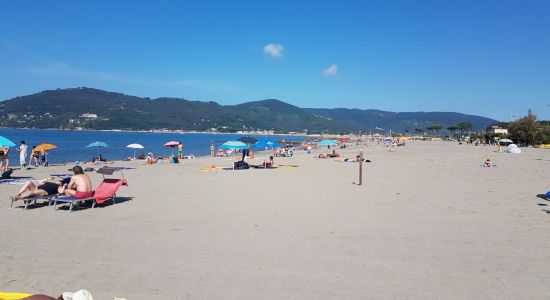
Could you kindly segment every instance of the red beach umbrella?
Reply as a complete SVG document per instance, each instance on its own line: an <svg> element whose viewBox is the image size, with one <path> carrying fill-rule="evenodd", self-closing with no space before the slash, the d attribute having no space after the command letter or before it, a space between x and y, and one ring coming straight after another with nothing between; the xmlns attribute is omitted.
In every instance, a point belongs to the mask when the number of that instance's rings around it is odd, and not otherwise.
<svg viewBox="0 0 550 300"><path fill-rule="evenodd" d="M165 142L164 147L168 147L173 148L178 146L179 144L179 142L175 141L171 141L166 143ZM171 155L174 156L173 151L173 149Z"/></svg>
<svg viewBox="0 0 550 300"><path fill-rule="evenodd" d="M179 145L179 142L175 141L171 141L166 143L163 145L166 147L175 147Z"/></svg>

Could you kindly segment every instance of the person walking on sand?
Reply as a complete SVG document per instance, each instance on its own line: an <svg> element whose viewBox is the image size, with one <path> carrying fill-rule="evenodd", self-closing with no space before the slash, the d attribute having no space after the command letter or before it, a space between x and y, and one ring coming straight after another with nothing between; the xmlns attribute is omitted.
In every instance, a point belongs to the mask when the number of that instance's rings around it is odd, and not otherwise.
<svg viewBox="0 0 550 300"><path fill-rule="evenodd" d="M210 155L213 157L215 154L215 149L214 144L211 144L210 147Z"/></svg>
<svg viewBox="0 0 550 300"><path fill-rule="evenodd" d="M5 146L6 147L0 147L0 172L3 171L7 171L9 168L9 158L8 154L9 150L9 147ZM3 163L5 160L6 164L4 168L3 166Z"/></svg>
<svg viewBox="0 0 550 300"><path fill-rule="evenodd" d="M74 174L68 184L63 185L59 192L68 196L71 196L78 199L92 197L94 194L92 190L92 184L90 179L88 175L84 173L82 167L78 166L73 166L72 170Z"/></svg>
<svg viewBox="0 0 550 300"><path fill-rule="evenodd" d="M20 152L20 170L24 170L23 169L26 165L26 158L27 154L28 146L24 140L23 139L20 143L20 147L15 149Z"/></svg>
<svg viewBox="0 0 550 300"><path fill-rule="evenodd" d="M38 146L32 146L31 153L29 157L29 161L28 165L30 168L33 164L32 163L34 160L34 166L37 167L39 166L39 155L40 157L39 151L35 151L35 148Z"/></svg>

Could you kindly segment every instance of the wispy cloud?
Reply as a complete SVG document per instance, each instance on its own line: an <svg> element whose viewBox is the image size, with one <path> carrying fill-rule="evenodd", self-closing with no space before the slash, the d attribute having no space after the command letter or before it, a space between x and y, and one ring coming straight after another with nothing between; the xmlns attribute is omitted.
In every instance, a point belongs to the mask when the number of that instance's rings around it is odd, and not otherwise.
<svg viewBox="0 0 550 300"><path fill-rule="evenodd" d="M36 76L61 79L63 81L70 81L75 79L86 82L106 82L119 84L148 86L154 88L184 88L225 93L242 93L241 89L223 81L208 79L191 79L183 77L169 78L155 78L109 72L101 70L92 70L85 68L81 68L65 62L50 58L38 52L20 46L13 42L6 40L0 38L0 46L11 49L10 52L17 54L19 58L19 62L23 61L27 62L25 67L20 64L11 66L11 68L15 68ZM0 62L4 61L0 56Z"/></svg>
<svg viewBox="0 0 550 300"><path fill-rule="evenodd" d="M338 71L338 66L336 64L332 64L331 66L326 69L322 70L322 74L325 76L330 77L328 76L333 76L337 75Z"/></svg>
<svg viewBox="0 0 550 300"><path fill-rule="evenodd" d="M147 80L135 78L108 72L89 70L82 69L74 67L67 63L58 61L51 60L46 64L38 66L27 67L26 70L35 75L50 76L69 78L73 78L88 79L113 82L126 83L145 84L149 83Z"/></svg>
<svg viewBox="0 0 550 300"><path fill-rule="evenodd" d="M263 47L265 53L269 55L274 58L281 58L283 57L283 53L284 47L282 44L271 44L271 43Z"/></svg>

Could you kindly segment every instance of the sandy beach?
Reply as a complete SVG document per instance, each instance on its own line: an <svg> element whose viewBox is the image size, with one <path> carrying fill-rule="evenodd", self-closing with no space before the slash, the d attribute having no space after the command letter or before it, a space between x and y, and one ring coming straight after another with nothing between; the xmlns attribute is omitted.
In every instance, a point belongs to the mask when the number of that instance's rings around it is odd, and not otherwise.
<svg viewBox="0 0 550 300"><path fill-rule="evenodd" d="M174 165L145 165L141 162L124 162L114 164L135 168L123 172L130 185L119 189L117 204L68 212L38 205L27 210L11 209L8 196L14 194L21 185L0 185L0 286L3 291L41 293L56 296L65 291L88 289L98 300L119 297L137 299L550 299L550 202L536 196L550 190L550 150L524 148L522 154L493 153L494 147L465 145L452 142L425 142L415 141L404 147L388 148L375 143L339 150L343 157L354 157L361 147L370 163L364 163L363 185L357 185L358 164L312 157L326 149L307 154L301 151L291 158L275 158L275 164L299 166L270 169L200 171L211 165L230 167L233 158L201 158ZM17 176L29 175L39 180L51 174L66 173L71 164L13 173ZM498 167L484 168L480 166L489 157ZM102 175L90 173L94 186L100 182ZM253 163L261 163L266 154L258 154Z"/></svg>

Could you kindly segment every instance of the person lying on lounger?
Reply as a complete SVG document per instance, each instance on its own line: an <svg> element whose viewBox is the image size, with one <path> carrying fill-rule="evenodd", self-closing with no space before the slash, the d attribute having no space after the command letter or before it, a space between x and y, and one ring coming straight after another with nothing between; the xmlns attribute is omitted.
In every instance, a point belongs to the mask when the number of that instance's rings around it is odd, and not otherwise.
<svg viewBox="0 0 550 300"><path fill-rule="evenodd" d="M78 166L73 166L72 170L74 174L69 183L63 185L59 192L66 195L79 199L88 198L94 195L92 188L92 184L90 179L88 175L84 173L82 167Z"/></svg>
<svg viewBox="0 0 550 300"><path fill-rule="evenodd" d="M39 181L37 186L33 181L27 182L19 191L17 194L11 197L12 201L38 196L49 196L54 195L58 193L62 185L70 182L71 177L66 178L62 180L57 179L49 177Z"/></svg>
<svg viewBox="0 0 550 300"><path fill-rule="evenodd" d="M340 154L338 153L333 149L332 154L328 154L328 156L332 158L339 157L340 157Z"/></svg>

